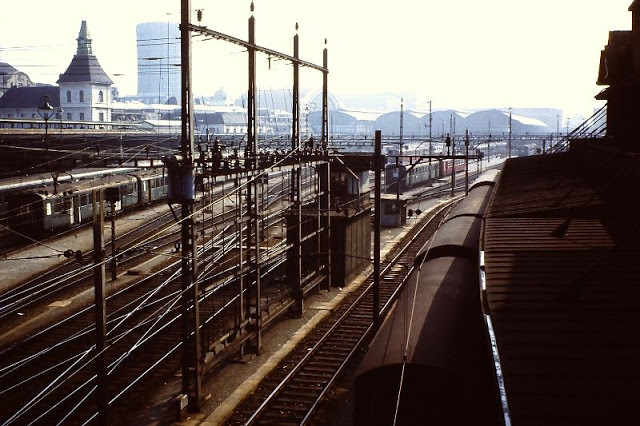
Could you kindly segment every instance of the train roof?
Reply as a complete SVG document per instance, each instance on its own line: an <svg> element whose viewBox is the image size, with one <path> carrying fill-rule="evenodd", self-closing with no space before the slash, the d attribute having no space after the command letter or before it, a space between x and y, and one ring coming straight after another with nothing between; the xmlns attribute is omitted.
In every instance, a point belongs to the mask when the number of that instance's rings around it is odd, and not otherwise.
<svg viewBox="0 0 640 426"><path fill-rule="evenodd" d="M505 401L514 424L552 424L560 421L563 425L626 424L637 415L637 402L640 398L640 381L638 333L640 329L640 289L638 285L640 244L637 231L640 208L638 201L639 159L636 154L620 150L601 139L597 141L572 142L568 153L512 158L506 163L487 213L484 236L486 283L485 298L504 377Z"/></svg>
<svg viewBox="0 0 640 426"><path fill-rule="evenodd" d="M5 191L13 191L47 186L53 184L53 178L51 173L36 173L36 174L17 176L0 179L0 192ZM124 167L107 169L101 168L82 168L74 169L60 173L58 177L58 183L72 182L77 180L90 179L107 175L131 173L138 171L138 168Z"/></svg>
<svg viewBox="0 0 640 426"><path fill-rule="evenodd" d="M495 185L500 174L500 169L490 169L482 173L470 186L470 190L478 186L484 185L488 185L495 186Z"/></svg>
<svg viewBox="0 0 640 426"><path fill-rule="evenodd" d="M441 257L462 257L470 259L477 259L479 251L480 232L482 224L482 219L475 216L458 216L447 221L442 224L423 250L418 253L414 261L414 265L417 266L428 260Z"/></svg>
<svg viewBox="0 0 640 426"><path fill-rule="evenodd" d="M493 191L493 185L481 185L477 186L471 187L467 196L456 204L449 213L446 220L449 220L459 216L471 216L482 217L489 202L491 194Z"/></svg>
<svg viewBox="0 0 640 426"><path fill-rule="evenodd" d="M456 356L465 357L465 351L451 348L461 344L459 337L467 335L469 324L468 317L478 310L477 287L477 266L474 261L461 258L447 257L432 260L414 272L398 300L395 310L386 318L371 344L368 352L356 372L356 377L385 366L408 364L429 367L444 368L460 360L452 359ZM460 285L470 287L462 291Z"/></svg>
<svg viewBox="0 0 640 426"><path fill-rule="evenodd" d="M71 182L67 181L58 184L57 191L54 192L53 183L40 185L32 188L26 188L21 192L31 192L43 194L52 197L72 193L89 191L93 189L104 188L137 182L137 177L157 177L162 175L161 170L134 170L134 173L128 173L100 176L94 178Z"/></svg>

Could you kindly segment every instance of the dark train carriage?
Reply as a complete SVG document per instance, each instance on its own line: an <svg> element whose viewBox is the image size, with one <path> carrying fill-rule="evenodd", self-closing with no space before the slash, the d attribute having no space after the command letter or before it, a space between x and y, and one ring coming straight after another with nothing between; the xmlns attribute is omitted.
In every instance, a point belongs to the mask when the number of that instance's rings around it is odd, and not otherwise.
<svg viewBox="0 0 640 426"><path fill-rule="evenodd" d="M482 213L488 204L493 188L485 185L473 188L465 198L459 202L452 208L447 217L447 220L462 216L475 216L482 217Z"/></svg>
<svg viewBox="0 0 640 426"><path fill-rule="evenodd" d="M73 196L67 192L54 195L44 192L25 191L10 195L8 198L9 218L9 227L15 231L30 236L42 236L53 230L67 228L76 222L74 215L74 205Z"/></svg>
<svg viewBox="0 0 640 426"><path fill-rule="evenodd" d="M482 217L483 213L488 205L499 171L497 170L489 170L480 175L470 186L468 195L454 206L448 215L446 221L459 216L469 216Z"/></svg>
<svg viewBox="0 0 640 426"><path fill-rule="evenodd" d="M424 248L417 255L415 259L415 265L418 266L423 262L437 257L450 256L460 257L475 260L477 261L479 252L479 242L482 219L478 217L470 216L458 216L444 222Z"/></svg>
<svg viewBox="0 0 640 426"><path fill-rule="evenodd" d="M493 188L495 185L498 177L500 173L500 169L491 169L484 172L474 181L470 187L470 191L477 187L487 185Z"/></svg>
<svg viewBox="0 0 640 426"><path fill-rule="evenodd" d="M417 424L478 425L503 425L489 344L480 301L479 244L483 213L492 193L497 173L491 172L482 175L472 186L468 197L455 207L425 247L416 257L414 264L415 268L406 285L401 291L394 307L376 335L356 373L354 382L355 400L355 422L359 425Z"/></svg>
<svg viewBox="0 0 640 426"><path fill-rule="evenodd" d="M42 235L44 232L44 224L43 219L47 203L49 210L53 210L45 194L35 192L25 191L7 195L8 227L17 232L29 235Z"/></svg>
<svg viewBox="0 0 640 426"><path fill-rule="evenodd" d="M469 258L441 257L427 262L412 274L393 311L381 327L357 371L354 383L355 401L355 424L360 425L498 425L500 417L494 390L489 350L483 327L483 320L479 301L477 263Z"/></svg>

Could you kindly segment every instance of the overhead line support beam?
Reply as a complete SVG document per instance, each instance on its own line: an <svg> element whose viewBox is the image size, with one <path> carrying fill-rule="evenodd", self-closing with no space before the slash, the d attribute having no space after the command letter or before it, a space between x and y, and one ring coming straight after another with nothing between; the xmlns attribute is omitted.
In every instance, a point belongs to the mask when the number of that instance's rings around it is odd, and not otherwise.
<svg viewBox="0 0 640 426"><path fill-rule="evenodd" d="M324 72L328 73L328 69L323 66L317 65L307 61L264 47L258 45L214 30L204 27L191 24L188 24L188 28L192 31L198 33L241 46L248 49L253 49L254 51L264 53L270 56L286 60L304 67L315 69Z"/></svg>

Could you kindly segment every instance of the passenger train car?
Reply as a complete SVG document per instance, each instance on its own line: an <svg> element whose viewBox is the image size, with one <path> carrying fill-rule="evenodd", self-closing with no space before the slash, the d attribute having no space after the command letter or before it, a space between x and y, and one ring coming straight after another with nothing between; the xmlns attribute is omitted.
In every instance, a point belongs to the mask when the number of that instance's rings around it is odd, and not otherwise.
<svg viewBox="0 0 640 426"><path fill-rule="evenodd" d="M7 212L6 219L9 227L17 232L32 236L38 237L68 228L72 226L92 219L93 199L93 190L100 189L115 188L114 193L118 196L115 205L116 211L124 210L145 205L166 198L168 181L162 171L137 171L129 174L103 176L96 179L78 182L61 183L54 189L52 185L47 185L6 194Z"/></svg>
<svg viewBox="0 0 640 426"><path fill-rule="evenodd" d="M400 182L400 193L420 185L442 178L450 176L453 171L453 160L435 160L430 163L424 160L414 165L388 163L385 167L385 188L387 193L397 193L398 178ZM465 160L455 160L455 168L456 172L464 172L465 168Z"/></svg>
<svg viewBox="0 0 640 426"><path fill-rule="evenodd" d="M414 268L405 287L379 329L357 371L354 381L355 403L355 423L359 425L421 424L430 425L500 425L502 419L490 348L481 308L479 269L479 245L483 214L492 194L498 171L492 170L482 174L471 187L468 195L451 210L435 234L415 259Z"/></svg>
<svg viewBox="0 0 640 426"><path fill-rule="evenodd" d="M12 193L19 192L36 188L42 188L48 186L52 186L54 182L54 177L52 173L35 173L35 174L16 176L5 178L0 178L0 219L5 217L8 209L8 198ZM116 169L92 168L84 168L74 169L58 174L55 178L58 183L69 183L92 179L118 174L123 174L135 172L139 170L138 168L125 167L121 167Z"/></svg>

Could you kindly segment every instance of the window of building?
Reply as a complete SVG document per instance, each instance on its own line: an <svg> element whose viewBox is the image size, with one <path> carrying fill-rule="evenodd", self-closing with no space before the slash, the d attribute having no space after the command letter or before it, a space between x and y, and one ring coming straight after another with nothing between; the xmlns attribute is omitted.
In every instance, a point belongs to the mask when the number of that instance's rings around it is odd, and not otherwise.
<svg viewBox="0 0 640 426"><path fill-rule="evenodd" d="M79 112L79 120L84 121L85 119L85 115L82 111L80 114Z"/></svg>
<svg viewBox="0 0 640 426"><path fill-rule="evenodd" d="M104 96L103 91L99 91L98 96L98 102L104 102Z"/></svg>
<svg viewBox="0 0 640 426"><path fill-rule="evenodd" d="M102 113L99 113L99 121L102 122L104 121L104 113L100 112Z"/></svg>
<svg viewBox="0 0 640 426"><path fill-rule="evenodd" d="M71 103L72 102L71 97L71 91L67 91L66 94L66 98L68 103Z"/></svg>
<svg viewBox="0 0 640 426"><path fill-rule="evenodd" d="M72 113L67 113L66 118L67 116L67 120L72 120Z"/></svg>
<svg viewBox="0 0 640 426"><path fill-rule="evenodd" d="M79 95L79 102L82 103L84 102L84 91L82 90L80 90Z"/></svg>

